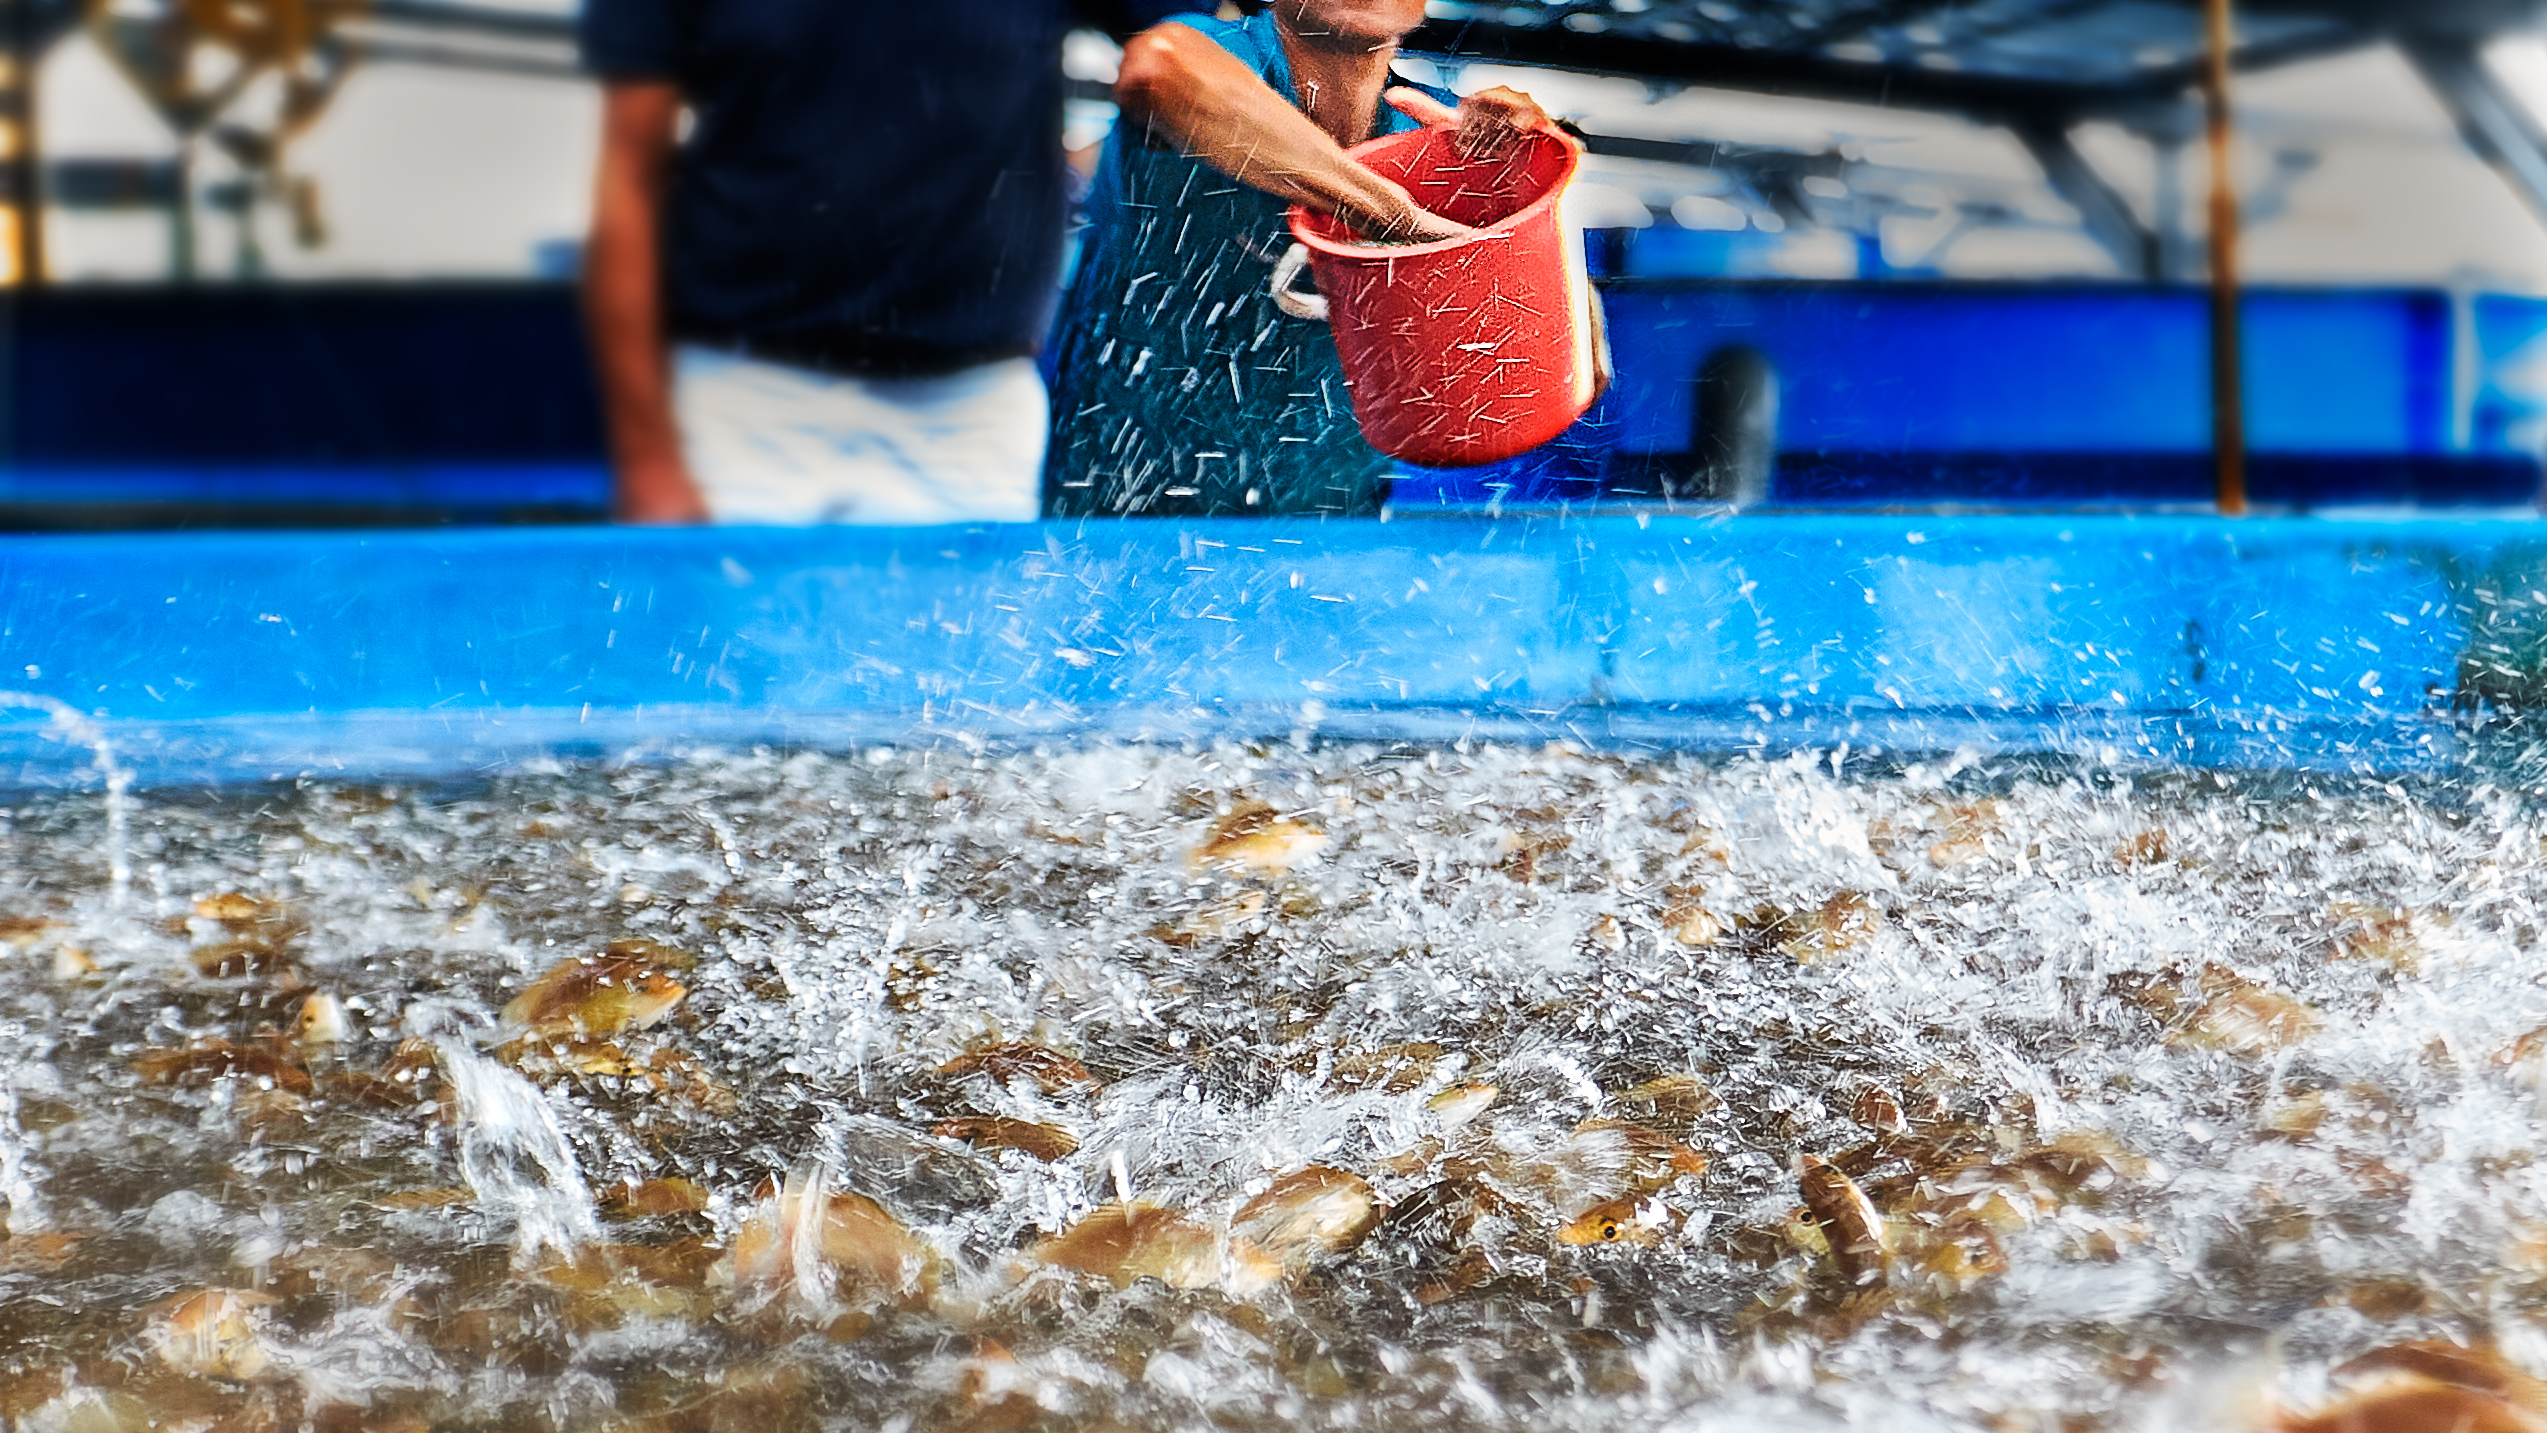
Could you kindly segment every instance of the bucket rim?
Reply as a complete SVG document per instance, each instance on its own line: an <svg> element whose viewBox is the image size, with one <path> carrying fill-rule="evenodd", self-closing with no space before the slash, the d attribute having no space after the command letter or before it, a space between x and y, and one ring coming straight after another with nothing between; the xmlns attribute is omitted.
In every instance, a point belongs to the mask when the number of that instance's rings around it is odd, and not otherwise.
<svg viewBox="0 0 2547 1433"><path fill-rule="evenodd" d="M1309 210L1297 203L1290 206L1285 217L1291 237L1314 252L1331 257L1361 259L1380 257L1395 259L1451 252L1469 245L1505 237L1519 226L1558 204L1580 171L1584 148L1580 141L1558 129L1548 128L1529 132L1560 143L1565 163L1555 181L1538 198L1503 218L1468 235L1416 244L1338 243L1308 228ZM1427 129L1417 129L1376 137L1346 149L1347 156L1359 161L1364 154L1380 150L1426 135Z"/></svg>

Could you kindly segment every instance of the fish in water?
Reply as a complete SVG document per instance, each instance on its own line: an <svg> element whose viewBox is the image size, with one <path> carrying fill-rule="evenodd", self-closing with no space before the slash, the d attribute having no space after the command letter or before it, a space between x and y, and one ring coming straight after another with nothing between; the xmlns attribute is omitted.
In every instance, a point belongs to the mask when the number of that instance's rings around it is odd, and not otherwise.
<svg viewBox="0 0 2547 1433"><path fill-rule="evenodd" d="M1480 1081L1452 1085L1426 1100L1426 1107L1446 1130L1457 1129L1482 1114L1496 1102L1499 1094L1498 1086Z"/></svg>
<svg viewBox="0 0 2547 1433"><path fill-rule="evenodd" d="M1898 1102L1889 1091L1879 1085L1869 1084L1862 1089L1852 1104L1851 1117L1853 1121L1874 1134L1884 1137L1897 1137L1909 1134L1909 1124Z"/></svg>
<svg viewBox="0 0 2547 1433"><path fill-rule="evenodd" d="M1386 1209L1367 1182L1347 1171L1324 1166L1310 1166L1276 1179L1270 1187L1245 1203L1231 1220L1233 1250L1242 1247L1266 1256L1293 1273L1349 1253L1377 1226Z"/></svg>
<svg viewBox="0 0 2547 1433"><path fill-rule="evenodd" d="M133 1061L133 1067L146 1083L191 1086L207 1085L221 1079L237 1078L297 1094L310 1094L315 1087L308 1071L284 1057L262 1049L238 1046L217 1037L208 1037L181 1049L147 1050Z"/></svg>
<svg viewBox="0 0 2547 1433"><path fill-rule="evenodd" d="M1814 909L1789 917L1780 924L1788 933L1778 947L1801 963L1811 964L1832 959L1869 941L1880 929L1883 920L1866 896L1850 891L1841 891Z"/></svg>
<svg viewBox="0 0 2547 1433"><path fill-rule="evenodd" d="M188 958L201 975L208 979L237 979L249 976L279 974L287 971L289 962L284 950L276 943L263 939L238 939L217 942L194 948Z"/></svg>
<svg viewBox="0 0 2547 1433"><path fill-rule="evenodd" d="M1598 1204L1556 1230L1557 1243L1576 1246L1619 1245L1650 1247L1658 1241L1671 1222L1672 1212L1660 1199L1641 1199L1631 1196Z"/></svg>
<svg viewBox="0 0 2547 1433"><path fill-rule="evenodd" d="M599 1191L596 1202L604 1213L624 1218L686 1214L704 1212L710 1205L710 1195L704 1187L689 1179L673 1177L611 1184Z"/></svg>
<svg viewBox="0 0 2547 1433"><path fill-rule="evenodd" d="M1037 1263L1098 1276L1126 1289L1145 1277L1188 1290L1216 1287L1236 1297L1248 1298L1274 1287L1283 1278L1283 1266L1270 1255L1232 1243L1192 1216L1144 1200L1103 1204L1061 1234L1036 1244L1028 1254Z"/></svg>
<svg viewBox="0 0 2547 1433"><path fill-rule="evenodd" d="M687 956L651 941L612 942L601 955L572 958L551 969L502 1009L500 1019L510 1028L545 1037L607 1037L628 1029L648 1029L664 1020L689 992L667 972L687 965Z"/></svg>
<svg viewBox="0 0 2547 1433"><path fill-rule="evenodd" d="M1079 1139L1069 1131L1058 1126L999 1116L964 1116L943 1121L933 1127L933 1132L943 1137L961 1140L975 1147L987 1149L1015 1148L1038 1160L1050 1162L1065 1158L1079 1149Z"/></svg>
<svg viewBox="0 0 2547 1433"><path fill-rule="evenodd" d="M45 937L46 933L63 927L63 922L46 917L0 916L0 942L22 949L31 947Z"/></svg>
<svg viewBox="0 0 2547 1433"><path fill-rule="evenodd" d="M1411 1266L1418 1279L1416 1297L1422 1303L1438 1303L1485 1284L1505 1268L1505 1251L1523 1231L1513 1204L1483 1180L1469 1176L1452 1176L1427 1185L1389 1207L1374 1235L1386 1258Z"/></svg>
<svg viewBox="0 0 2547 1433"><path fill-rule="evenodd" d="M939 1074L958 1077L978 1073L986 1075L996 1084L1006 1087L1021 1078L1031 1081L1044 1095L1093 1092L1102 1086L1079 1061L1037 1043L1016 1040L974 1048L939 1065Z"/></svg>
<svg viewBox="0 0 2547 1433"><path fill-rule="evenodd" d="M1610 1096L1611 1103L1631 1118L1677 1138L1685 1138L1698 1121L1721 1104L1721 1100L1694 1074L1676 1073L1657 1076Z"/></svg>
<svg viewBox="0 0 2547 1433"><path fill-rule="evenodd" d="M334 1048L350 1038L351 1028L343 1003L333 994L322 991L310 995L302 1004L294 1022L293 1037L306 1057Z"/></svg>
<svg viewBox="0 0 2547 1433"><path fill-rule="evenodd" d="M1703 905L1705 891L1697 887L1674 887L1667 891L1662 923L1680 944L1693 947L1711 946L1722 940L1726 933L1725 923Z"/></svg>
<svg viewBox="0 0 2547 1433"><path fill-rule="evenodd" d="M1890 1254L1890 1242L1884 1217L1861 1188L1845 1172L1807 1154L1800 1160L1799 1187L1814 1224L1820 1229L1842 1276L1855 1286L1878 1282L1884 1277Z"/></svg>
<svg viewBox="0 0 2547 1433"><path fill-rule="evenodd" d="M1195 869L1219 869L1239 874L1278 875L1315 858L1329 844L1326 834L1305 824L1285 817L1263 802L1244 801L1214 822L1188 862Z"/></svg>
<svg viewBox="0 0 2547 1433"><path fill-rule="evenodd" d="M288 910L282 903L235 892L222 892L193 901L193 911L197 917L232 925L264 923L287 918Z"/></svg>
<svg viewBox="0 0 2547 1433"><path fill-rule="evenodd" d="M828 1169L817 1163L791 1169L783 1185L765 1185L716 1274L719 1282L766 1298L790 1289L804 1305L841 1304L854 1310L923 1306L935 1293L942 1261L936 1250L876 1201L854 1192L831 1192Z"/></svg>
<svg viewBox="0 0 2547 1433"><path fill-rule="evenodd" d="M2464 1346L2429 1340L2395 1345L2357 1357L2333 1370L2338 1395L2311 1414L2278 1413L2274 1425L2278 1433L2547 1433L2547 1383L2510 1365L2489 1345Z"/></svg>
<svg viewBox="0 0 2547 1433"><path fill-rule="evenodd" d="M154 1307L155 1317L148 1330L151 1344L169 1366L185 1374L250 1381L266 1373L274 1364L274 1351L267 1338L268 1310L276 1301L272 1296L248 1290L217 1288L171 1298Z"/></svg>
<svg viewBox="0 0 2547 1433"><path fill-rule="evenodd" d="M1595 1205L1619 1198L1649 1194L1682 1177L1703 1174L1709 1165L1704 1155L1655 1130L1622 1119L1586 1119L1554 1146L1524 1154L1499 1146L1453 1161L1453 1172L1475 1172L1515 1199L1553 1211L1557 1218L1570 1218Z"/></svg>
<svg viewBox="0 0 2547 1433"><path fill-rule="evenodd" d="M2207 964L2197 981L2204 998L2169 1037L2171 1042L2256 1057L2304 1039L2316 1030L2322 1020L2312 1008L2216 964Z"/></svg>

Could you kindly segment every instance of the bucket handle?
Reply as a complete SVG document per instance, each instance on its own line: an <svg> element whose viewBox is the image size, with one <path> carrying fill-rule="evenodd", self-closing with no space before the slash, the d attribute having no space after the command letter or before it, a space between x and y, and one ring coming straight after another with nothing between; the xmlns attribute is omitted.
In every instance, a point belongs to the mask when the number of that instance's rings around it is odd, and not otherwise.
<svg viewBox="0 0 2547 1433"><path fill-rule="evenodd" d="M1300 292L1291 286L1308 263L1308 251L1302 243L1292 243L1275 265L1270 282L1271 297L1279 310L1292 318L1324 323L1329 318L1328 300L1318 294Z"/></svg>

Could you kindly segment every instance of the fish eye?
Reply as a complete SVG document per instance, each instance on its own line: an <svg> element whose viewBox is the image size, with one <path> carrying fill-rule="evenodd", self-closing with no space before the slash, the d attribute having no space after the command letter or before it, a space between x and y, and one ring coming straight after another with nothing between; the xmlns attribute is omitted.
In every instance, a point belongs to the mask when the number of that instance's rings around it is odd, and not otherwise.
<svg viewBox="0 0 2547 1433"><path fill-rule="evenodd" d="M1605 1221L1601 1227L1601 1236L1604 1241L1615 1240L1619 1234L1619 1228L1615 1222Z"/></svg>

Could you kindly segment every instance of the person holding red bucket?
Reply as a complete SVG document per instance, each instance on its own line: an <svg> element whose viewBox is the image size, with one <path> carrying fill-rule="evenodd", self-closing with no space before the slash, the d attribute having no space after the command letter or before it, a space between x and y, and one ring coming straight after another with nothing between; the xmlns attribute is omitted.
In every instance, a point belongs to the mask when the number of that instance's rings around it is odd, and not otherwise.
<svg viewBox="0 0 2547 1433"><path fill-rule="evenodd" d="M1409 85L1390 72L1398 40L1424 18L1423 0L1280 0L1243 19L1180 15L1143 32L1127 46L1115 90L1122 114L1101 158L1081 261L1057 327L1054 432L1045 470L1046 515L1374 515L1385 498L1390 461L1366 442L1331 325L1301 298L1278 301L1269 280L1294 243L1285 210L1331 226L1321 242L1417 259L1500 237L1501 221L1480 213L1448 218L1408 185L1346 152L1375 138L1420 134L1450 157L1498 163L1542 139L1572 149L1536 103L1508 88L1465 99Z"/></svg>

